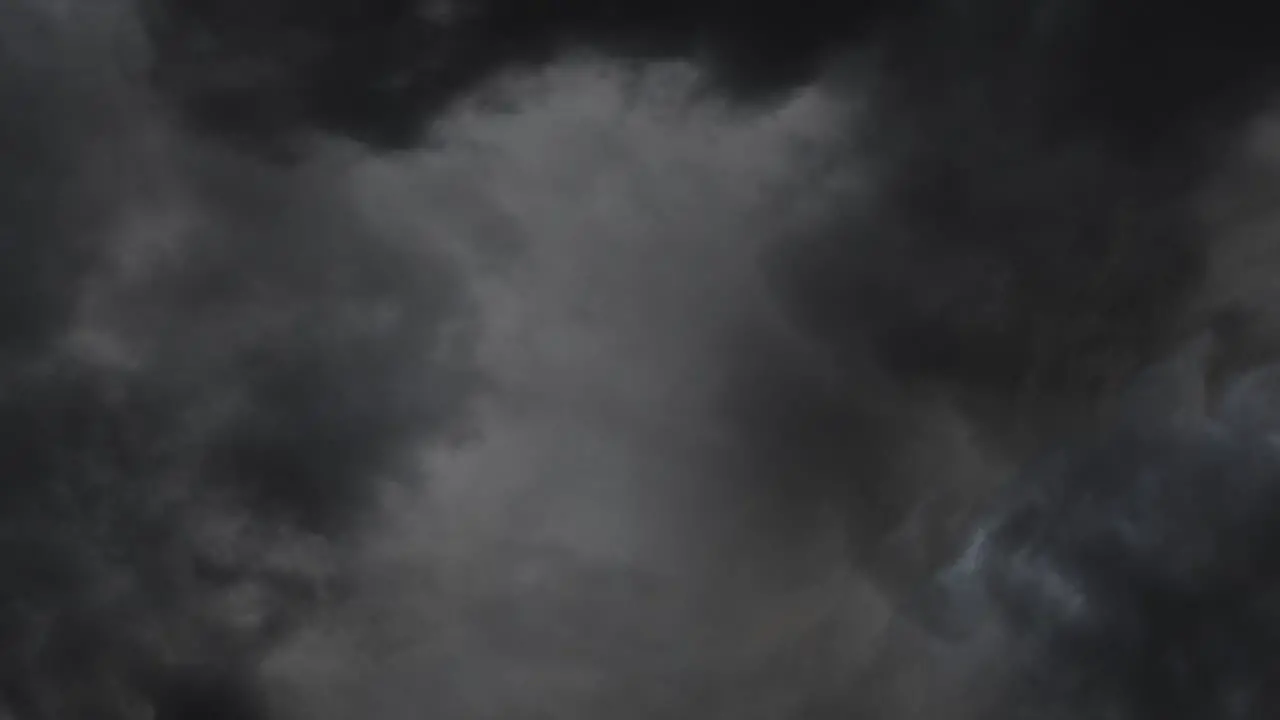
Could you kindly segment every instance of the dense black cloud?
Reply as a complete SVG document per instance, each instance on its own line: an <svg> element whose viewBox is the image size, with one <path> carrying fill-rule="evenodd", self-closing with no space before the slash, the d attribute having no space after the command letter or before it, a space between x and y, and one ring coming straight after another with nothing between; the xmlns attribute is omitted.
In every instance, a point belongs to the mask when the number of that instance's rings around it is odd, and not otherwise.
<svg viewBox="0 0 1280 720"><path fill-rule="evenodd" d="M197 125L261 148L287 150L304 134L315 131L345 134L384 148L420 143L434 115L504 71L543 65L577 49L636 59L696 57L707 64L723 87L750 98L807 82L852 42L861 38L884 9L876 0L764 3L750 9L728 2L592 2L588 0L489 0L467 3L412 0L223 2L207 0L147 0L144 4L157 47L153 73L159 85Z"/></svg>
<svg viewBox="0 0 1280 720"><path fill-rule="evenodd" d="M1096 391L1116 368L1137 367L1165 343L1177 308L1200 281L1210 241L1194 212L1194 193L1246 118L1269 97L1257 90L1273 77L1276 55L1243 8L1227 7L1207 16L1171 12L1151 21L1123 3L1077 5L987 3L938 8L886 45L868 137L876 187L851 215L842 217L795 254L796 305L827 337L864 336L890 366L908 374L1033 390Z"/></svg>
<svg viewBox="0 0 1280 720"><path fill-rule="evenodd" d="M419 140L432 115L503 71L542 64L575 48L640 59L687 56L703 62L720 88L749 98L810 82L860 46L883 52L896 98L907 101L890 116L895 125L937 116L949 123L968 112L1022 114L1018 124L1056 138L1097 131L1125 142L1125 153L1220 126L1218 121L1249 108L1276 69L1277 58L1255 3L1221 3L1209 11L1165 8L1157 16L1137 2L1040 3L850 2L758 3L749 8L726 2L624 1L604 3L573 0L450 2L429 0L218 2L206 0L146 0L142 5L156 48L153 70L156 81L196 123L243 140L286 144L292 134L317 130L349 135L380 146L402 146Z"/></svg>
<svg viewBox="0 0 1280 720"><path fill-rule="evenodd" d="M1196 212L1195 200L1252 113L1266 106L1280 57L1255 4L1230 2L1212 8L1150 10L1136 2L1026 3L995 1L978 3L912 3L888 9L868 3L766 3L747 8L716 3L482 3L454 8L408 3L353 5L158 3L152 9L157 81L191 119L225 137L276 148L313 131L334 132L386 148L420 141L434 113L504 71L538 64L578 48L635 57L686 56L703 62L713 86L737 97L760 97L819 79L870 108L851 129L842 167L867 178L868 189L765 260L788 317L818 351L791 354L772 336L744 341L726 402L780 503L807 506L839 500L853 506L856 542L873 562L874 548L946 482L902 461L931 447L918 430L946 406L1015 458L1065 429L1081 427L1134 374L1206 321L1190 312L1199 296L1216 238ZM880 571L912 578L948 540L941 530L915 567L891 556ZM1145 459L1164 452L1130 437L1116 446ZM1193 455L1196 441L1168 440ZM955 497L944 497L936 512L946 515ZM1121 477L1135 468L1103 464Z"/></svg>
<svg viewBox="0 0 1280 720"><path fill-rule="evenodd" d="M1274 392L1258 392L1276 372L1266 369L1233 383L1216 419L1197 414L1195 407L1176 409L1145 392L1132 396L1141 403L1116 426L1054 449L1029 465L999 498L963 555L940 579L942 621L969 634L984 621L994 619L1014 638L1011 655L1021 667L1015 698L1038 713L1050 708L1091 716L1100 713L1129 718L1248 718L1272 716L1278 705L1272 682L1278 631L1274 592L1280 457L1271 438L1276 426L1256 410L1274 402ZM1172 374L1156 384L1166 396L1180 396Z"/></svg>
<svg viewBox="0 0 1280 720"><path fill-rule="evenodd" d="M904 3L766 3L747 8L725 3L428 2L218 3L178 0L147 3L157 85L196 123L235 140L281 151L315 131L338 133L384 148L421 142L434 114L507 70L535 66L577 49L636 58L686 57L703 62L714 88L748 98L827 78L853 94L870 93L873 110L847 162L869 166L874 195L788 251L782 283L798 320L836 346L868 347L896 372L981 385L988 389L1096 393L1157 354L1180 331L1171 320L1198 284L1208 250L1190 204L1204 173L1250 112L1261 106L1280 59L1253 4L1229 2L1210 13L1165 8L1156 18L1136 3ZM840 62L856 56L865 68L857 79L839 76Z"/></svg>
<svg viewBox="0 0 1280 720"><path fill-rule="evenodd" d="M837 195L828 217L801 229L765 261L787 313L840 369L817 372L789 361L772 366L770 389L786 382L806 395L771 393L755 373L734 399L761 438L786 437L807 425L789 413L803 404L818 429L784 449L768 456L788 469L781 477L844 477L850 482L860 545L877 546L918 512L922 498L934 497L924 531L952 523L965 495L984 492L991 485L955 492L945 470L904 469L902 457L932 452L919 430L940 414L958 412L975 440L1007 458L1018 459L1056 435L1088 425L1129 378L1185 337L1231 311L1201 302L1221 231L1205 222L1198 201L1257 112L1268 105L1277 57L1247 5L1231 3L1210 13L1174 10L1156 17L1129 3L987 3L936 3L900 18L877 36L856 72L833 76L831 83L851 90L862 104L837 165L854 189ZM922 567L907 571L898 557L887 563L910 576ZM1235 314L1241 336L1252 321Z"/></svg>
<svg viewBox="0 0 1280 720"><path fill-rule="evenodd" d="M331 172L283 171L188 143L153 122L127 76L128 56L103 52L101 29L33 7L8 7L0 37L0 100L8 110L0 124L0 219L5 247L0 365L0 711L20 718L131 717L150 705L160 718L191 718L197 704L208 717L245 718L258 701L250 674L262 648L306 614L336 563L323 548L358 524L388 480L410 471L420 445L457 420L469 380L443 349L442 323L464 318L456 284L430 251L401 247L369 230Z"/></svg>
<svg viewBox="0 0 1280 720"><path fill-rule="evenodd" d="M805 3L502 1L471 3L146 0L138 6L146 29L149 90L190 129L266 155L256 160L180 133L153 158L129 108L152 101L108 69L116 58L63 39L51 12L7 10L0 57L0 103L23 109L0 118L0 216L10 260L0 272L0 458L8 478L1 489L0 707L26 718L96 716L140 702L171 718L220 709L227 718L262 712L251 670L259 651L308 608L326 573L272 561L273 552L308 539L340 540L363 518L383 479L405 473L417 446L457 420L472 379L442 357L448 320L466 317L459 290L439 259L372 233L349 206L336 170L314 166L303 152L318 135L340 135L381 150L422 143L437 116L496 77L580 50L636 59L688 57L705 67L710 90L753 101L818 81L865 107L833 164L866 179L867 192L823 199L837 208L763 259L790 333L751 330L726 368L726 406L756 474L743 486L798 508L848 502L861 564L909 584L951 540L942 520L978 489L955 486L961 468L916 461L942 444L920 428L953 421L1014 459L1064 428L1080 428L1134 374L1204 321L1193 313L1216 242L1193 202L1252 112L1265 106L1280 54L1255 3L1220 2L1211 13L1127 2ZM1254 681L1274 619L1250 603L1268 567L1247 564L1207 574L1181 566L1191 539L1219 545L1213 556L1238 558L1267 513L1274 458L1256 436L1142 429L1107 438L1043 480L1034 468L1014 484L1040 499L1005 543L1020 548L1024 532L1051 534L1047 566L1078 571L1101 624L1080 626L1033 590L1007 589L1010 622L1053 637L1037 647L1066 706L1092 697L1121 698L1128 712L1223 711L1223 697L1266 694ZM184 219L155 246L121 241L111 232L136 205L151 222L170 203ZM926 513L911 561L883 546L938 488L949 492ZM1126 641L1106 677L1078 670L1096 660L1101 639ZM260 616L244 626L226 607L240 591L257 593ZM1157 498L1125 495L1151 470ZM1131 504L1151 526L1124 537ZM1197 630L1170 647L1168 626ZM1161 695L1158 684L1181 682L1182 695ZM102 154L103 137L132 150Z"/></svg>

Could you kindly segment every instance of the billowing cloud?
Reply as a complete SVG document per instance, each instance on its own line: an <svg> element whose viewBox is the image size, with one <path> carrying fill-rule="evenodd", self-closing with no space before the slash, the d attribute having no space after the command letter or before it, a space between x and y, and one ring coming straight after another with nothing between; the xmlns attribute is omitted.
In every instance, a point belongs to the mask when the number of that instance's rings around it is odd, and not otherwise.
<svg viewBox="0 0 1280 720"><path fill-rule="evenodd" d="M938 710L977 712L998 684L974 671L991 648L939 648L896 606L961 540L976 507L1043 443L1093 429L1136 373L1210 325L1224 341L1209 386L1268 355L1273 347L1268 216L1251 199L1274 182L1264 111L1276 53L1253 9L1230 2L1206 16L1168 9L1153 19L1124 3L767 3L752 11L722 3L201 2L40 3L7 8L0 36L0 99L16 111L0 122L5 184L0 209L11 253L4 273L0 457L7 463L0 537L0 709L18 717L195 717L409 717L935 717ZM1123 457L1199 452L1181 438L1124 444Z"/></svg>

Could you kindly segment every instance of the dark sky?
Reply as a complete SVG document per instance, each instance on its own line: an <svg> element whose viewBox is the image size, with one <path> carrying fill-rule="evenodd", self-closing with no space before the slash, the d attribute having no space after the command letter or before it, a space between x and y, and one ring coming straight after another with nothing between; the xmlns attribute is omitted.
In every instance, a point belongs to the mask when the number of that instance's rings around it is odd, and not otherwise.
<svg viewBox="0 0 1280 720"><path fill-rule="evenodd" d="M1133 376L1208 328L1219 338L1207 385L1269 358L1276 341L1271 239L1280 152L1268 110L1279 53L1255 4L1233 0L1182 11L1122 2L762 2L446 0L9 0L0 11L0 225L9 251L0 276L0 718L267 718L926 718L980 711L1004 669L980 646L938 652L900 607L933 569L960 549L973 510L1039 448L1104 427ZM1123 445L1143 457L1164 454L1162 440Z"/></svg>

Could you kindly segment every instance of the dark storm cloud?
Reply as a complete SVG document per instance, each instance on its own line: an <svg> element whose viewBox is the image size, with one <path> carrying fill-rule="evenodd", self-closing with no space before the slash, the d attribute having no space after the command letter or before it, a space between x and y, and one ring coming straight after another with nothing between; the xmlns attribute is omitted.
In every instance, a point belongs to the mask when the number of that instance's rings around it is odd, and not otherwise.
<svg viewBox="0 0 1280 720"><path fill-rule="evenodd" d="M1162 345L1178 306L1199 283L1208 249L1192 201L1222 145L1237 137L1247 113L1268 99L1254 89L1272 76L1275 54L1247 16L1228 8L1206 19L1172 13L1150 22L1122 3L1066 6L996 2L936 7L891 37L873 71L872 127L854 141L873 166L875 186L854 211L793 253L796 306L826 336L854 335L899 372L1005 389L1095 391L1116 367L1136 366Z"/></svg>
<svg viewBox="0 0 1280 720"><path fill-rule="evenodd" d="M24 110L0 120L6 190L0 208L12 260L3 272L3 364L4 554L0 696L20 717L76 717L149 702L165 717L191 717L196 706L232 717L261 712L251 678L259 650L304 617L385 479L412 473L413 450L457 418L472 381L450 355L451 321L469 317L455 281L433 254L371 230L349 204L342 166L324 166L326 133L382 149L417 145L447 107L509 70L531 68L578 49L632 58L687 57L703 64L712 88L735 98L766 98L819 81L859 111L828 165L862 179L859 190L802 198L825 209L761 260L774 282L763 301L781 314L746 326L708 381L700 365L688 387L723 391L737 463L710 462L697 442L690 476L733 475L714 498L754 516L739 529L772 575L830 504L850 506L859 571L908 586L951 544L970 502L998 483L1000 468L1064 428L1085 425L1116 388L1197 325L1216 238L1193 209L1204 182L1272 81L1276 52L1249 3L1219 3L1212 17L1170 8L1149 16L1135 3L911 3L888 13L871 3L490 2L464 3L150 0L140 3L150 96L112 69L111 42L86 47L66 36L54 10L6 10L0 100ZM519 677L561 647L571 671L586 660L625 701L631 689L611 638L639 636L658 616L619 612L643 573L588 572L591 562L552 560L542 605L512 616L527 589L497 581L491 613L468 602L469 554L432 591L459 614L438 622L464 665L431 676L463 680L432 700L460 714L514 706L591 707L576 674ZM524 441L535 462L547 445L569 449L568 470L599 481L530 505L561 521L547 531L532 510L516 513L541 531L603 552L642 543L587 516L634 505L617 477L678 442L663 434L685 405L609 398L578 374L551 387L558 412L582 385L581 407L605 406L629 442L598 439L597 468L574 468L590 434L577 405ZM731 708L747 678L788 676L767 660L810 656L773 637L754 645L708 633L705 645L677 636L695 677L640 672L640 687L695 684L664 707ZM1260 455L1259 444L1140 432L1098 450L1099 476L1128 478L1155 461L1161 471L1210 475ZM881 699L880 689L854 701L826 678L819 706L802 697L805 680L777 680L786 712L838 715ZM703 330L681 310L658 315L650 308L609 310L637 318L646 351ZM1097 592L1122 606L1113 629L1143 652L1159 631L1107 576ZM719 619L749 584L698 578L706 603L693 618ZM1188 706L1211 707L1222 687L1213 676L1186 689ZM618 512L646 542L669 528ZM769 629L780 614L743 612L737 626ZM153 117L157 108L180 117L203 141ZM678 590L667 631L688 625ZM492 572L504 582L522 571L505 568L504 544ZM548 203L575 206L590 196L579 188ZM624 345L606 376L638 360ZM1262 476L1262 460L1239 471L1242 483ZM695 545L702 527L663 539ZM754 254L762 230L737 228ZM612 406L642 408L635 423ZM1145 676L1111 694L1141 690Z"/></svg>
<svg viewBox="0 0 1280 720"><path fill-rule="evenodd" d="M770 362L759 352L733 402L788 489L817 477L828 499L843 485L855 514L856 542L909 583L946 547L972 500L994 486L990 475L1062 432L1088 425L1131 376L1191 333L1231 314L1203 298L1222 294L1205 284L1220 252L1220 227L1205 221L1200 200L1257 112L1266 107L1278 57L1248 7L1232 3L1209 14L1181 10L1149 16L1130 3L934 3L895 20L853 69L830 80L864 91L845 149L828 172L854 178L829 198L826 216L799 228L765 259L785 313L819 350L816 365L811 351ZM956 455L931 429L949 417L976 450ZM902 541L888 539L906 531L919 558L904 565ZM950 458L930 464L904 457Z"/></svg>
<svg viewBox="0 0 1280 720"><path fill-rule="evenodd" d="M828 78L840 61L858 56L864 78L834 78L857 94L872 84L869 127L857 129L848 164L871 165L873 195L787 251L781 283L798 321L832 345L872 352L895 373L963 383L1001 392L1097 393L1150 358L1178 333L1178 309L1201 281L1207 248L1189 203L1206 168L1249 111L1259 106L1280 59L1250 4L1230 2L1209 13L1167 9L1152 17L1135 3L906 3L889 10L875 3L764 3L749 9L722 3L416 2L226 3L158 0L144 5L157 50L152 69L157 84L190 119L224 136L279 150L315 131L344 134L380 147L413 144L440 110L507 70L540 65L576 48L635 58L689 57L700 61L716 88L742 98Z"/></svg>
<svg viewBox="0 0 1280 720"><path fill-rule="evenodd" d="M1016 671L1013 712L1104 714L1117 717L1255 718L1273 715L1277 703L1269 678L1274 672L1278 624L1273 604L1280 459L1274 443L1274 365L1233 379L1211 415L1200 401L1207 365L1180 358L1144 377L1117 424L1053 448L1023 470L980 523L967 550L939 579L935 619L966 636L992 618L1012 638L1009 653Z"/></svg>
<svg viewBox="0 0 1280 720"><path fill-rule="evenodd" d="M750 328L724 367L726 407L754 463L741 492L775 499L779 524L803 529L817 509L836 501L848 504L859 563L881 579L910 586L953 542L974 498L998 484L1000 469L1061 432L1086 426L1128 379L1222 309L1201 303L1217 238L1196 207L1206 182L1253 112L1265 106L1279 56L1256 9L1245 3L1152 12L1136 3L913 3L886 14L868 4L780 3L745 7L703 3L483 3L471 5L294 3L239 5L172 1L150 5L158 85L197 126L258 147L286 148L312 131L344 134L383 148L420 140L434 113L508 68L530 67L577 48L635 57L688 56L704 62L714 87L745 97L819 81L867 107L852 124L834 170L865 177L860 190L825 198L833 210L764 257L786 328ZM1163 450L1124 440L1120 446L1143 458ZM1194 441L1171 438L1170 444L1194 455ZM1107 470L1122 475L1133 468L1119 462Z"/></svg>
<svg viewBox="0 0 1280 720"><path fill-rule="evenodd" d="M468 384L463 357L446 349L445 320L465 318L456 282L430 250L400 246L370 231L346 197L340 171L300 168L284 171L191 144L154 120L144 95L131 83L130 24L111 7L63 15L42 6L9 5L0 34L0 147L4 148L0 216L5 245L0 403L0 710L21 718L134 717L150 705L160 719L197 716L251 718L256 700L250 676L260 648L301 618L338 562L326 548L359 522L387 480L410 473L420 445L457 418Z"/></svg>
<svg viewBox="0 0 1280 720"><path fill-rule="evenodd" d="M159 85L197 125L261 148L286 151L303 135L315 131L345 134L380 147L418 144L435 114L509 69L536 68L579 48L640 60L688 56L703 60L723 86L747 98L806 83L853 40L860 38L883 9L878 2L763 3L749 9L730 2L543 0L489 0L469 2L427 0L222 2L215 0L146 0L143 4L158 51L153 73Z"/></svg>
<svg viewBox="0 0 1280 720"><path fill-rule="evenodd" d="M497 0L467 3L433 0L214 2L210 0L144 0L142 6L156 49L153 78L197 124L250 142L288 143L294 134L318 131L346 134L382 147L413 144L436 113L504 70L542 65L576 48L639 59L690 57L701 61L720 89L748 98L811 82L858 46L877 46L886 53L897 96L915 107L896 107L893 123L999 109L1039 124L1042 132L1061 136L1098 129L1139 148L1201 130L1251 105L1276 63L1259 10L1244 1L1220 4L1212 11L1162 9L1157 17L1137 2L907 2L765 2L748 7L726 2L540 0L532 2Z"/></svg>

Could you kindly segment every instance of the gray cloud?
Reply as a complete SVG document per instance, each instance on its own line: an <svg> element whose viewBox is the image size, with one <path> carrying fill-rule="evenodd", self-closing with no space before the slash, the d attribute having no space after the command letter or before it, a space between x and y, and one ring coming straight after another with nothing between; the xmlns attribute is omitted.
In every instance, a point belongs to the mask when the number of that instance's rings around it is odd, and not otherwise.
<svg viewBox="0 0 1280 720"><path fill-rule="evenodd" d="M5 11L0 100L24 110L0 122L7 188L0 209L11 239L4 288L5 482L1 698L18 717L156 716L289 717L924 717L983 710L999 682L987 648L939 648L897 605L958 543L973 512L1034 449L1068 432L1090 430L1132 376L1207 324L1234 321L1214 381L1271 353L1269 219L1249 199L1270 181L1266 126L1248 135L1272 66L1243 9L1209 21L1168 11L1169 28L1195 28L1196 45L1115 3L1066 10L991 2L962 15L930 3L876 25L818 2L741 17L711 5L622 4L615 19L570 2L537 16L496 1L457 17L410 4L260 3L238 15L195 1L132 5L22 4ZM701 65L624 63L560 54L574 47L631 57L694 56ZM430 126L433 147L405 150Z"/></svg>
<svg viewBox="0 0 1280 720"><path fill-rule="evenodd" d="M353 204L339 164L276 168L191 141L167 126L130 74L137 69L128 14L14 5L6 13L0 83L11 111L2 131L6 165L3 216L9 243L3 397L5 480L3 555L3 703L20 718L133 716L130 709L152 705L159 717L185 717L193 703L224 714L250 712L253 693L248 673L263 644L302 618L342 560L330 546L360 522L385 482L416 472L410 463L423 440L457 422L470 382L465 355L446 352L444 326L465 320L465 305L446 262L425 243L404 247L372 231Z"/></svg>

